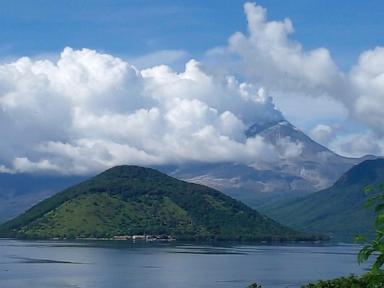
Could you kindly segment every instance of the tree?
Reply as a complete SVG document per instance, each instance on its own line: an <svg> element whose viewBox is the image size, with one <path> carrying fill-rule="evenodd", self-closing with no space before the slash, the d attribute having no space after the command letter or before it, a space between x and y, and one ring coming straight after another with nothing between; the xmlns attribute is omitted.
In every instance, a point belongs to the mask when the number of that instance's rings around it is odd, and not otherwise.
<svg viewBox="0 0 384 288"><path fill-rule="evenodd" d="M384 184L372 186L374 185L366 186L363 192L375 195L367 201L366 206L370 208L374 207L376 215L374 225L375 231L375 236L373 240L369 242L362 248L358 254L358 260L359 264L364 262L371 258L374 258L374 261L370 268L369 278L371 283L368 287L383 287L384 279L384 272L383 268L384 260ZM357 239L360 242L365 240L362 236L358 236Z"/></svg>

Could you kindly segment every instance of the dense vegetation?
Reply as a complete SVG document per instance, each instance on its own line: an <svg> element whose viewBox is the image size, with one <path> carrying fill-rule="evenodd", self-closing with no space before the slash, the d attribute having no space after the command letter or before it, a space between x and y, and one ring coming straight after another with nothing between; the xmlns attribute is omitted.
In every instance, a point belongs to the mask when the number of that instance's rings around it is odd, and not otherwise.
<svg viewBox="0 0 384 288"><path fill-rule="evenodd" d="M312 283L302 286L302 288L384 288L383 283L376 283L372 277L372 275L368 273L360 277L358 277L353 275L346 277L341 277L336 279L330 280L322 280L315 283Z"/></svg>
<svg viewBox="0 0 384 288"><path fill-rule="evenodd" d="M366 207L370 207L374 206L374 210L376 214L374 224L375 232L375 236L372 241L367 243L359 253L358 258L359 263L366 261L370 258L374 258L374 261L371 267L369 275L369 279L371 286L376 287L384 287L384 269L382 268L384 264L384 184L378 185L370 185L365 188L365 193L370 194L376 195L372 197L366 202ZM356 241L362 241L366 242L363 236L358 236Z"/></svg>
<svg viewBox="0 0 384 288"><path fill-rule="evenodd" d="M312 232L315 231L338 237L343 236L344 240L348 240L352 241L357 234L373 235L374 231L373 222L375 215L373 211L364 209L364 204L369 197L362 191L366 185L384 182L384 159L378 159L374 160L367 160L355 166L347 172L330 188L312 194L304 198L285 201L261 209L265 214L279 222L296 229Z"/></svg>
<svg viewBox="0 0 384 288"><path fill-rule="evenodd" d="M375 276L374 277L372 273L368 273L360 277L352 275L346 277L342 277L330 280L321 280L317 282L304 285L301 286L301 288L384 288L384 282L382 278L380 279ZM258 283L253 283L246 288L262 288L262 286L257 284Z"/></svg>
<svg viewBox="0 0 384 288"><path fill-rule="evenodd" d="M313 239L309 236L300 234L260 214L242 203L231 198L211 188L178 180L152 169L133 166L120 166L108 170L89 180L46 199L18 217L0 226L0 235L4 237L39 238L110 237L117 235L150 234L165 234L174 236L178 239L219 240L299 240Z"/></svg>

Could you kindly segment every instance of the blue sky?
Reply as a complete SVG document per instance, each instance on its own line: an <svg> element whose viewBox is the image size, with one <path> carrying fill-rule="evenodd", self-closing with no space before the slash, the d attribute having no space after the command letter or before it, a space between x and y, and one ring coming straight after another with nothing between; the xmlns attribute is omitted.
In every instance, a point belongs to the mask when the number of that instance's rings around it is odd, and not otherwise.
<svg viewBox="0 0 384 288"><path fill-rule="evenodd" d="M29 1L5 0L0 3L0 56L6 57L52 53L57 53L67 46L75 48L89 48L129 57L166 49L186 50L192 57L199 58L207 50L215 46L224 45L232 32L245 30L245 22L242 5L244 1L235 0L207 1L150 1L146 0L136 1L91 1L87 0L51 1L47 0ZM299 0L291 1L269 0L261 0L256 3L268 9L269 20L279 20L289 17L293 22L295 29L293 38L297 40L307 49L325 46L330 50L335 61L343 70L348 69L363 50L384 44L384 19L384 3L380 1L363 1Z"/></svg>

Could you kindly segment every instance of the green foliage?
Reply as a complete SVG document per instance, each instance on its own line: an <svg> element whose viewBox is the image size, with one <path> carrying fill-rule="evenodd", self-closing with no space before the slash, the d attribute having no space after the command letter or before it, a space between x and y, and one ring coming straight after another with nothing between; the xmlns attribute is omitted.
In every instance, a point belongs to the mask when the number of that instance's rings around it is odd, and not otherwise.
<svg viewBox="0 0 384 288"><path fill-rule="evenodd" d="M154 234L165 234L170 231L175 234L195 235L197 232L186 212L173 203L170 199L166 198L154 201L150 199L143 198L138 201L125 201L109 195L105 193L96 193L98 194L82 195L72 200L67 201L57 208L49 212L45 216L34 221L20 229L18 233L19 237L28 238L72 238L70 237L90 238L111 237L115 235Z"/></svg>
<svg viewBox="0 0 384 288"><path fill-rule="evenodd" d="M306 284L301 286L301 288L384 288L384 283L383 278L379 279L371 273L368 273L360 277L352 275L346 277L342 277L330 280L321 280L315 283ZM246 288L262 288L262 286L255 283Z"/></svg>
<svg viewBox="0 0 384 288"><path fill-rule="evenodd" d="M365 193L375 193L375 196L371 197L367 202L367 207L373 207L376 214L374 225L376 233L374 239L363 247L360 251L358 255L358 262L363 263L373 256L374 261L371 267L371 271L370 271L372 283L379 285L384 284L384 272L383 268L384 260L384 211L383 213L384 205L384 184L380 184L375 186L373 185L367 186L364 190ZM359 241L363 240L364 242L364 238L360 236L355 239Z"/></svg>
<svg viewBox="0 0 384 288"><path fill-rule="evenodd" d="M321 191L314 193L302 198L287 200L264 207L260 210L266 215L285 225L303 231L314 232L314 231L331 235L335 238L341 238L345 241L353 241L355 234L364 234L370 237L374 235L375 231L374 224L375 215L374 210L364 209L364 205L369 197L362 190L370 191L371 196L376 196L377 191L372 189L384 181L384 159L377 159L375 160L367 160L355 166L347 172L331 187ZM384 209L384 205L377 208Z"/></svg>
<svg viewBox="0 0 384 288"><path fill-rule="evenodd" d="M253 210L244 204L229 197L218 191L204 186L181 181L151 169L134 166L120 166L108 170L89 180L46 199L18 217L0 226L0 235L24 238L43 238L110 237L116 235L149 234L166 234L171 235L181 240L233 240L252 241L315 240L316 238L309 235L299 233L289 228L283 226Z"/></svg>
<svg viewBox="0 0 384 288"><path fill-rule="evenodd" d="M336 279L330 280L323 280L316 282L318 283L313 283L302 286L302 288L383 288L384 286L382 284L378 283L373 283L372 275L368 273L368 274L365 275L361 277L359 277L352 275L348 277L341 277Z"/></svg>

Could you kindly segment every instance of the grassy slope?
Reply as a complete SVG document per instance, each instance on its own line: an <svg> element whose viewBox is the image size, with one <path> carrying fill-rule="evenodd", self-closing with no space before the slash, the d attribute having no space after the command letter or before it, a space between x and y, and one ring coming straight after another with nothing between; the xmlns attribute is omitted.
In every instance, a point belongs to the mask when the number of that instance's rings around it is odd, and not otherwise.
<svg viewBox="0 0 384 288"><path fill-rule="evenodd" d="M340 178L333 186L329 188L310 195L304 198L288 200L262 208L262 212L274 219L288 226L306 231L313 231L331 234L338 236L352 237L357 234L371 234L373 231L373 212L364 208L364 204L369 196L364 194L363 189L365 185L384 182L384 160L380 159L376 160L368 160L354 167Z"/></svg>
<svg viewBox="0 0 384 288"><path fill-rule="evenodd" d="M112 197L105 193L97 193L99 194L83 195L66 202L37 220L32 222L21 229L21 233L25 233L26 237L34 237L43 236L44 238L63 237L92 237L105 236L105 227L108 227L110 235L137 234L149 232L142 227L151 227L151 231L160 234L169 229L176 234L182 231L185 233L190 234L194 232L187 212L179 207L168 198L166 197L158 201L143 198L136 201L124 201L116 197Z"/></svg>
<svg viewBox="0 0 384 288"><path fill-rule="evenodd" d="M184 182L168 176L155 170L133 166L120 166L111 169L93 178L43 201L15 219L0 226L0 235L11 236L43 238L60 237L101 237L125 234L134 234L139 233L158 234L163 233L173 235L180 239L196 239L255 240L277 238L290 238L303 237L296 232L285 227L266 217L261 215L247 206L213 189L200 185Z"/></svg>

